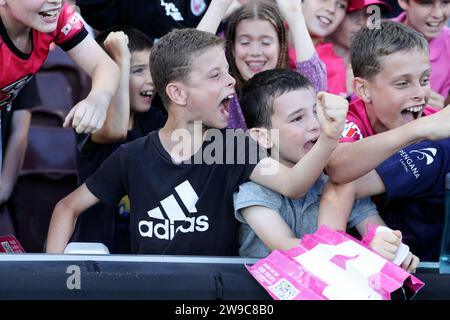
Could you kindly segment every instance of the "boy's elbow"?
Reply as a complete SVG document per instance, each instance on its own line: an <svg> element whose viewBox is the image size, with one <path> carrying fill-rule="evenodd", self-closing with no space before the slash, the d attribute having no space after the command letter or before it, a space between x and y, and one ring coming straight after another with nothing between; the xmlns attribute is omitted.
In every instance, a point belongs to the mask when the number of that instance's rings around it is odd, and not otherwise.
<svg viewBox="0 0 450 320"><path fill-rule="evenodd" d="M344 184L348 183L352 181L352 179L348 179L348 177L344 174L343 174L345 170L343 168L339 168L330 164L328 164L326 168L326 172L330 180L338 184Z"/></svg>
<svg viewBox="0 0 450 320"><path fill-rule="evenodd" d="M347 170L347 168L346 163L349 162L340 155L333 154L328 161L326 167L326 173L330 179L331 180L336 183L341 184L345 184L350 182L354 179L352 179L346 174Z"/></svg>
<svg viewBox="0 0 450 320"><path fill-rule="evenodd" d="M68 215L74 219L76 219L76 217L75 210L71 207L70 202L66 199L68 198L64 198L58 202L55 207L53 213L55 215Z"/></svg>

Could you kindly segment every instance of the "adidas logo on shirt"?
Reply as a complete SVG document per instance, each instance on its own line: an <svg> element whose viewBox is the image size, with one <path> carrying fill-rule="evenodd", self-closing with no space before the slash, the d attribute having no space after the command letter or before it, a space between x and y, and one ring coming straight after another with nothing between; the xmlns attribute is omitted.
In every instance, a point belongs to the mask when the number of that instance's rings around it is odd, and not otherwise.
<svg viewBox="0 0 450 320"><path fill-rule="evenodd" d="M155 237L162 240L172 240L176 232L188 233L191 232L203 232L209 229L208 217L206 215L186 217L182 208L174 195L171 195L159 202L166 215L165 217L159 206L147 212L151 220L141 220L138 225L139 231L142 237ZM196 204L198 200L198 196L188 180L175 187L176 193L189 213L197 213Z"/></svg>

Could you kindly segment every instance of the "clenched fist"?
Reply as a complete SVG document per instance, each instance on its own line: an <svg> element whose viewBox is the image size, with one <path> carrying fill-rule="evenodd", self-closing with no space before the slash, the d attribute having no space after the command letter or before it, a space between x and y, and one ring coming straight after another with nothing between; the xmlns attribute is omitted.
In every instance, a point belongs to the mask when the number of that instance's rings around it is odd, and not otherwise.
<svg viewBox="0 0 450 320"><path fill-rule="evenodd" d="M105 50L109 53L116 63L121 64L122 61L129 61L131 55L128 46L128 37L122 30L117 32L111 32L107 37L104 42Z"/></svg>
<svg viewBox="0 0 450 320"><path fill-rule="evenodd" d="M321 129L321 135L325 135L329 139L337 140L339 139L344 128L349 103L346 99L340 96L335 95L328 93L323 92L319 92L317 96L316 105L316 110L318 119Z"/></svg>

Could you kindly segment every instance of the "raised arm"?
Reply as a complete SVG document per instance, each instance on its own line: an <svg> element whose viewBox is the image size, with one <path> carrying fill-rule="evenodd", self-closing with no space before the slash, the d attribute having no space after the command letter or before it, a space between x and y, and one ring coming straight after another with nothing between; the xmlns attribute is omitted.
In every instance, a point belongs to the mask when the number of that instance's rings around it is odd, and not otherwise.
<svg viewBox="0 0 450 320"><path fill-rule="evenodd" d="M325 225L334 229L345 231L347 227L348 218L349 218L355 198L355 191L354 186L352 183L341 185L335 183L329 180L325 185L324 188L320 203L318 219L318 227Z"/></svg>
<svg viewBox="0 0 450 320"><path fill-rule="evenodd" d="M327 81L326 67L317 54L311 37L307 29L302 9L301 2L296 0L277 0L277 4L288 25L293 38L294 47L296 55L296 71L308 78L311 83L317 92L322 91L327 91L328 86Z"/></svg>
<svg viewBox="0 0 450 320"><path fill-rule="evenodd" d="M58 202L54 209L51 219L46 244L46 253L57 253L62 254L73 233L77 217L85 210L100 201L87 189L86 184L83 184L67 196Z"/></svg>
<svg viewBox="0 0 450 320"><path fill-rule="evenodd" d="M296 62L303 62L309 60L316 52L315 48L310 35L307 28L302 9L301 1L295 0L276 0L278 6L282 14L285 18L293 37L294 46L296 54Z"/></svg>
<svg viewBox="0 0 450 320"><path fill-rule="evenodd" d="M6 202L10 197L16 183L18 175L24 161L28 140L28 134L31 117L30 111L26 110L18 110L13 112L11 127L11 132L4 156L1 176L0 191L0 204Z"/></svg>
<svg viewBox="0 0 450 320"><path fill-rule="evenodd" d="M209 32L215 34L221 22L230 12L230 11L234 10L240 6L239 2L236 0L212 0L205 14L200 22L197 27L198 30Z"/></svg>
<svg viewBox="0 0 450 320"><path fill-rule="evenodd" d="M343 184L359 178L372 170L398 150L410 144L424 139L433 140L440 140L450 137L450 108L444 108L444 109L432 115L420 118L397 128L372 136L363 139L353 143L341 143L333 153L327 166L327 173L333 181ZM355 159L360 159L364 154L364 161L355 161Z"/></svg>
<svg viewBox="0 0 450 320"><path fill-rule="evenodd" d="M126 34L122 32L111 32L106 39L104 43L104 47L118 65L120 69L120 78L119 87L112 100L111 106L108 109L105 122L102 128L91 135L92 140L97 143L111 143L120 142L126 139L127 135L130 113L130 104L129 87L131 55L127 45L128 45L128 38Z"/></svg>
<svg viewBox="0 0 450 320"><path fill-rule="evenodd" d="M290 198L295 198L303 196L315 182L322 172L331 154L337 146L340 135L343 129L348 106L347 100L339 96L320 92L317 97L316 107L317 115L319 121L321 133L319 138L312 149L293 167L289 168L279 163L275 160L271 158L266 158L259 162L251 174L250 179Z"/></svg>
<svg viewBox="0 0 450 320"><path fill-rule="evenodd" d="M106 112L117 89L119 83L120 73L119 69L112 59L102 50L92 37L87 36L77 45L68 52L69 56L92 78L92 86L91 90L86 98L75 105L66 117L64 124L65 127L74 127L77 133L88 133L96 131L102 127L106 117Z"/></svg>

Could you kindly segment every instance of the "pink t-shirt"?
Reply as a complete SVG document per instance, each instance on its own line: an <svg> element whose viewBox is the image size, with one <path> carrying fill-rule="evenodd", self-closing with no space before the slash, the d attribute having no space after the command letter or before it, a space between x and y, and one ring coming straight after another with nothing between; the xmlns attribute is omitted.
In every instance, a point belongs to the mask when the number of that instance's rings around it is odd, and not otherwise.
<svg viewBox="0 0 450 320"><path fill-rule="evenodd" d="M344 129L341 135L340 142L355 142L376 134L373 129L368 116L364 102L360 98L356 98L350 103L346 121ZM430 115L438 111L438 109L426 106L422 115L426 116Z"/></svg>
<svg viewBox="0 0 450 320"><path fill-rule="evenodd" d="M320 44L316 46L316 50L319 56L320 60L324 62L326 66L328 86L328 92L345 97L347 96L346 77L346 66L343 58L335 54L332 43L321 42Z"/></svg>
<svg viewBox="0 0 450 320"><path fill-rule="evenodd" d="M444 26L440 34L429 42L430 59L432 70L430 81L432 90L445 97L449 96L450 88L450 28ZM404 23L407 16L406 12L403 12L397 17L392 20L394 21Z"/></svg>
<svg viewBox="0 0 450 320"><path fill-rule="evenodd" d="M347 96L346 79L346 68L344 60L339 56L335 54L332 43L321 42L315 49L321 61L325 64L326 68L327 79L328 85L328 92L345 97ZM291 69L295 69L295 62L296 60L295 49L291 47L289 50L289 56Z"/></svg>

